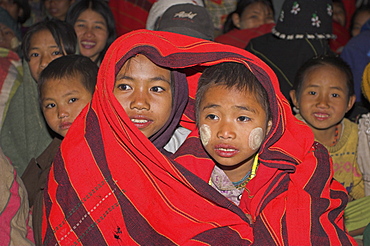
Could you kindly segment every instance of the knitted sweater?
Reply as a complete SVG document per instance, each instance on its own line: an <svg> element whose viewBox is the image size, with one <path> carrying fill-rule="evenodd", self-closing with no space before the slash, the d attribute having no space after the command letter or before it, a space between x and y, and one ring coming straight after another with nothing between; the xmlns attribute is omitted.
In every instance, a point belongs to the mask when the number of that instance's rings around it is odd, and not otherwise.
<svg viewBox="0 0 370 246"><path fill-rule="evenodd" d="M357 161L358 132L358 128L357 124L356 124L345 118L344 118L342 122L342 132L339 140L335 146L329 146L322 144L328 149L329 153L333 160L334 178L342 184L346 189L350 196L354 199L358 199L364 197L364 185L361 171L359 169ZM297 119L304 121L301 115L296 115ZM316 138L315 140L319 142Z"/></svg>
<svg viewBox="0 0 370 246"><path fill-rule="evenodd" d="M343 119L343 124L342 133L340 138L338 142L335 146L328 146L324 145L328 150L333 160L334 178L342 184L343 184L350 196L356 199L364 197L364 185L361 172L359 169L357 161L358 132L358 126L354 123L347 119Z"/></svg>

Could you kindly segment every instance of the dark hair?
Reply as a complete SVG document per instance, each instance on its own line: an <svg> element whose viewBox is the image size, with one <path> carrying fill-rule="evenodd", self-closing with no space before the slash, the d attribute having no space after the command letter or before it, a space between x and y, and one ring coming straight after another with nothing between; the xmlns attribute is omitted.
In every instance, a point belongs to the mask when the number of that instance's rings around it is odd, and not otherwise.
<svg viewBox="0 0 370 246"><path fill-rule="evenodd" d="M23 10L22 14L23 15L19 16L18 17L17 23L18 22L22 24L30 17L31 13L31 8L29 4L28 0L12 0L12 2L18 6L18 8Z"/></svg>
<svg viewBox="0 0 370 246"><path fill-rule="evenodd" d="M107 24L108 38L105 46L95 62L99 64L102 60L108 48L113 42L116 38L116 34L115 27L114 17L112 12L106 1L100 0L79 0L74 3L70 8L67 13L66 22L70 23L73 27L81 13L88 9L90 9L100 14L105 20Z"/></svg>
<svg viewBox="0 0 370 246"><path fill-rule="evenodd" d="M264 4L272 9L273 13L274 11L273 5L271 1L272 0L238 0L236 8L237 9L229 14L228 15L225 22L223 26L223 33L226 33L232 30L232 29L239 28L235 26L232 19L233 14L238 14L239 17L241 17L246 7L247 7L251 4L257 2Z"/></svg>
<svg viewBox="0 0 370 246"><path fill-rule="evenodd" d="M226 62L214 65L205 69L200 77L196 94L196 118L199 119L199 115L200 105L203 97L207 90L211 87L217 85L223 85L227 88L235 88L241 91L247 91L255 95L256 98L266 113L266 118L270 120L271 113L268 101L268 97L267 93L265 89L262 85L257 79L255 75L244 65L240 63L230 62Z"/></svg>
<svg viewBox="0 0 370 246"><path fill-rule="evenodd" d="M52 79L58 79L75 77L79 76L81 84L92 94L94 93L97 77L98 70L98 66L87 57L80 55L68 55L66 56L62 56L56 59L49 63L47 67L41 72L40 77L38 82L38 86L39 98L41 98L41 92L45 81Z"/></svg>
<svg viewBox="0 0 370 246"><path fill-rule="evenodd" d="M343 72L347 78L346 81L348 92L348 97L355 95L353 75L351 69L347 63L343 59L338 56L330 55L321 55L323 56L314 57L305 62L298 70L295 77L293 87L292 89L295 90L296 97L299 98L301 91L302 85L308 73L312 71L312 70L321 66L329 65L334 67Z"/></svg>
<svg viewBox="0 0 370 246"><path fill-rule="evenodd" d="M70 54L76 54L77 37L73 28L71 25L63 21L55 19L50 20L46 20L35 24L30 27L24 36L22 42L22 47L23 56L28 63L30 59L28 55L30 47L30 42L33 35L43 30L47 30L50 31L61 53L65 55Z"/></svg>

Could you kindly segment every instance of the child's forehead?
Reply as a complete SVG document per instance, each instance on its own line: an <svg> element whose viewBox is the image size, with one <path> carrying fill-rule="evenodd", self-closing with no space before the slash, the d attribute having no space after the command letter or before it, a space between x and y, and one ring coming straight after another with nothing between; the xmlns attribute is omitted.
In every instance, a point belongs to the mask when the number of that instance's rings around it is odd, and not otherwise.
<svg viewBox="0 0 370 246"><path fill-rule="evenodd" d="M228 95L232 98L232 95L244 95L245 101L249 101L251 97L256 98L258 98L257 97L256 93L252 91L247 87L246 86L240 87L236 85L230 86L227 85L222 83L213 83L205 90L205 94L207 94L209 98L213 98Z"/></svg>
<svg viewBox="0 0 370 246"><path fill-rule="evenodd" d="M49 88L53 86L53 85L57 85L61 84L69 86L84 86L82 74L80 73L75 73L71 74L65 75L61 77L51 77L44 79L44 81L42 85L43 88Z"/></svg>
<svg viewBox="0 0 370 246"><path fill-rule="evenodd" d="M117 63L116 70L116 80L125 75L129 74L131 76L139 77L143 77L147 76L150 77L163 76L168 77L168 81L171 82L171 69L163 67L158 65L152 61L144 55L140 54L136 54L136 55L130 58L123 62L121 61Z"/></svg>
<svg viewBox="0 0 370 246"><path fill-rule="evenodd" d="M347 90L348 83L348 79L346 73L338 68L332 65L328 64L322 64L317 66L316 66L306 71L306 73L304 77L303 84L304 87L310 86L323 87L327 86L335 88L341 87Z"/></svg>

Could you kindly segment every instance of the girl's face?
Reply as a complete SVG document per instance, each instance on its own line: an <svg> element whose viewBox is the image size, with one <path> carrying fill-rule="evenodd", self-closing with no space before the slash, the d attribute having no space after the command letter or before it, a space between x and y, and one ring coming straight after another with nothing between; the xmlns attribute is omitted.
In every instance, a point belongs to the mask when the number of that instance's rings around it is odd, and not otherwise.
<svg viewBox="0 0 370 246"><path fill-rule="evenodd" d="M46 29L34 33L30 40L30 45L28 55L29 61L29 65L32 77L37 81L42 70L53 60L63 55L64 52L60 50L52 35L50 31Z"/></svg>
<svg viewBox="0 0 370 246"><path fill-rule="evenodd" d="M353 21L353 26L351 32L351 33L353 37L356 36L360 33L362 27L370 18L370 12L366 11L361 11L363 12L358 13Z"/></svg>
<svg viewBox="0 0 370 246"><path fill-rule="evenodd" d="M265 111L256 98L254 94L246 90L242 91L235 88L228 88L223 85L213 85L204 93L199 108L199 118L200 134L203 145L208 153L217 163L229 170L230 167L235 168L244 173L241 178L247 173L251 166L254 157L270 128L271 122L268 121ZM236 181L241 180L237 178L231 181Z"/></svg>
<svg viewBox="0 0 370 246"><path fill-rule="evenodd" d="M137 55L125 63L117 75L113 92L115 96L122 106L131 120L145 136L149 138L162 128L169 118L172 108L171 74L170 70L162 68L156 65L143 55Z"/></svg>
<svg viewBox="0 0 370 246"><path fill-rule="evenodd" d="M50 15L54 18L64 21L69 8L72 4L73 4L74 0L45 0L44 4L45 8Z"/></svg>
<svg viewBox="0 0 370 246"><path fill-rule="evenodd" d="M244 10L241 16L235 13L232 17L235 26L236 26L240 29L245 29L256 28L264 24L273 23L274 23L274 18L272 9L268 6L260 2L256 2L247 6Z"/></svg>
<svg viewBox="0 0 370 246"><path fill-rule="evenodd" d="M351 109L355 101L355 96L348 97L347 77L345 73L334 66L328 65L321 65L310 70L306 74L299 96L295 93L291 93L293 103L299 110L302 117L313 130L327 130L336 126L343 118L346 112Z"/></svg>
<svg viewBox="0 0 370 246"><path fill-rule="evenodd" d="M90 9L86 9L88 10L83 11L77 19L74 25L74 28L76 32L79 44L80 53L85 56L90 58L93 61L95 61L104 49L109 35L106 21L101 14Z"/></svg>

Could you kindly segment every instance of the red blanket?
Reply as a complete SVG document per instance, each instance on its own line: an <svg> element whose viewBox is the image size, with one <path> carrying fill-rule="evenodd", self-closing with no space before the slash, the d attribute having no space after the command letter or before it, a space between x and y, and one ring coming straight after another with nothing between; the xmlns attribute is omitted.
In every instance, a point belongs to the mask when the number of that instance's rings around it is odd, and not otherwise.
<svg viewBox="0 0 370 246"><path fill-rule="evenodd" d="M134 126L113 94L115 76L126 60L138 53L143 54L158 65L176 70L186 75L191 96L194 92L200 71L206 66L225 61L240 62L251 68L253 72L265 78L274 114L274 127L262 148L259 173L264 172L259 178L262 182L250 182L251 202L245 206L256 220L257 230L266 234L271 233L275 243L297 243L350 244L350 239L344 231L341 218L346 201L342 187L338 184L333 191L331 180L332 170L330 169L326 151L317 146L325 161L323 172L316 166L318 159L314 153L313 134L301 132L308 129L296 122L288 109L289 105L278 90L277 80L271 69L248 52L237 48L172 33L138 30L120 37L110 47L100 67L96 90L91 105L84 109L67 134L50 172L45 200L45 217L43 223L43 239L45 245L136 245L169 245L173 244L188 245L249 245L254 241L252 229L243 211L224 197L193 173L164 155ZM293 223L297 228L288 233L286 229L292 229ZM258 223L257 220L265 220L272 223ZM283 233L277 235L280 226ZM325 233L327 238L320 238ZM309 171L298 171L304 168ZM291 175L298 172L302 175ZM270 154L275 158L268 158Z"/></svg>

